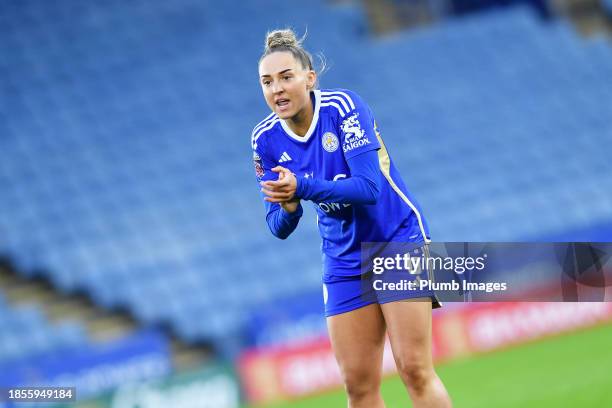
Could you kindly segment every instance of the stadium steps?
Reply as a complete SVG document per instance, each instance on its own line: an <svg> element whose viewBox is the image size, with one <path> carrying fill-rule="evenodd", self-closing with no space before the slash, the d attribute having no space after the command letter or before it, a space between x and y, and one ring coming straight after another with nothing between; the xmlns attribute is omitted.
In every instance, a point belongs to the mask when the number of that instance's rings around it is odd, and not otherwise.
<svg viewBox="0 0 612 408"><path fill-rule="evenodd" d="M560 14L565 15L570 18L579 33L584 36L596 36L602 33L612 37L612 19L606 10L604 2L597 0L583 0L579 1L573 0L553 0L553 4L555 8Z"/></svg>
<svg viewBox="0 0 612 408"><path fill-rule="evenodd" d="M10 268L3 266L0 273L0 286L4 291L9 302L16 305L34 304L40 308L51 323L58 323L69 319L78 321L86 328L88 336L95 341L109 340L123 336L135 329L136 325L121 315L113 315L98 309L85 297L78 295L66 296L58 293L45 281L41 279L26 279L12 272Z"/></svg>
<svg viewBox="0 0 612 408"><path fill-rule="evenodd" d="M382 35L406 29L410 29L421 26L433 23L437 17L436 8L433 3L429 1L419 0L408 2L365 0L363 4L372 32L377 35Z"/></svg>
<svg viewBox="0 0 612 408"><path fill-rule="evenodd" d="M85 329L89 338L95 342L102 342L120 338L137 329L137 323L130 315L120 312L109 312L98 307L85 296L76 294L67 295L59 293L46 281L40 278L28 279L14 272L8 262L0 261L0 292L4 294L7 302L12 306L35 305L52 325L57 325L67 321L79 322ZM202 364L209 359L210 352L205 348L188 345L175 338L171 338L173 365L178 371L186 370Z"/></svg>
<svg viewBox="0 0 612 408"><path fill-rule="evenodd" d="M585 36L596 36L604 33L609 36L612 36L612 22L609 18L605 16L600 13L594 13L586 15L574 20L574 23L581 34Z"/></svg>

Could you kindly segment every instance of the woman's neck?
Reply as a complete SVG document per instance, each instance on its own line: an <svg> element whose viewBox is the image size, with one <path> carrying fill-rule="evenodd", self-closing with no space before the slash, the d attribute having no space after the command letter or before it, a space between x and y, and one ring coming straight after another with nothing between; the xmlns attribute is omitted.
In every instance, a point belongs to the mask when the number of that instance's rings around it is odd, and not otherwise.
<svg viewBox="0 0 612 408"><path fill-rule="evenodd" d="M312 101L309 94L309 103L293 117L286 120L286 122L290 129L297 135L302 137L306 135L311 125L314 115L314 110Z"/></svg>

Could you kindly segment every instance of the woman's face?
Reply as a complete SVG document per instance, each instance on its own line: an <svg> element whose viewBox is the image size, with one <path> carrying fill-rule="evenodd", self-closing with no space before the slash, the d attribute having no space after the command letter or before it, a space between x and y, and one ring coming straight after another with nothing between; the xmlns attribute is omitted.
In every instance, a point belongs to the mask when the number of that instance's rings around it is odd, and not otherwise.
<svg viewBox="0 0 612 408"><path fill-rule="evenodd" d="M294 117L305 107L310 103L309 91L313 88L316 80L316 75L314 71L305 69L301 66L300 62L296 60L291 52L279 52L268 54L261 62L259 66L260 83L267 103L271 110L275 113L282 119L288 119Z"/></svg>

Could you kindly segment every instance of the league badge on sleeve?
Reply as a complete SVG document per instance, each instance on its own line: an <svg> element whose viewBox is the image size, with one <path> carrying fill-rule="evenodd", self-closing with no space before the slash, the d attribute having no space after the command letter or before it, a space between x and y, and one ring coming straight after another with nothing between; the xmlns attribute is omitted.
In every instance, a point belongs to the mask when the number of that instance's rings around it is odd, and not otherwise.
<svg viewBox="0 0 612 408"><path fill-rule="evenodd" d="M253 159L255 170L256 176L259 181L262 179L265 173L261 158L257 152L253 152Z"/></svg>

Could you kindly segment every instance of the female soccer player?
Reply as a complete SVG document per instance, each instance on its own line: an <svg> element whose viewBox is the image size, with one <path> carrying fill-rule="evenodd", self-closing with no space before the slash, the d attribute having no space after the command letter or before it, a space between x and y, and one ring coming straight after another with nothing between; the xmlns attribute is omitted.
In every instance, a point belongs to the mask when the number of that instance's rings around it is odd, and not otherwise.
<svg viewBox="0 0 612 408"><path fill-rule="evenodd" d="M364 296L360 263L360 243L365 242L429 242L427 227L418 207L408 192L386 149L376 126L371 110L357 94L348 90L316 89L317 77L310 54L305 51L292 30L278 30L267 34L265 51L259 62L259 75L264 97L272 113L254 128L252 138L256 174L264 196L267 223L275 236L284 240L295 230L302 215L301 200L313 201L317 212L324 262L323 287L326 316L331 343L343 377L350 407L384 408L380 390L385 331L388 333L396 365L415 407L451 407L450 399L432 364L431 325L432 306L438 306L435 295L428 291L413 291L402 297Z"/></svg>

